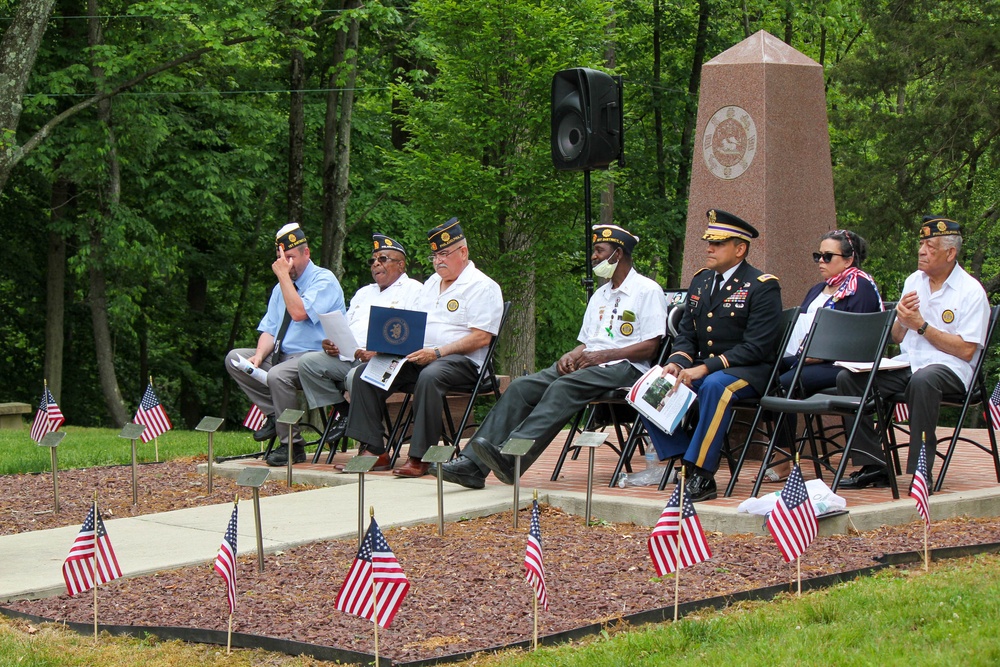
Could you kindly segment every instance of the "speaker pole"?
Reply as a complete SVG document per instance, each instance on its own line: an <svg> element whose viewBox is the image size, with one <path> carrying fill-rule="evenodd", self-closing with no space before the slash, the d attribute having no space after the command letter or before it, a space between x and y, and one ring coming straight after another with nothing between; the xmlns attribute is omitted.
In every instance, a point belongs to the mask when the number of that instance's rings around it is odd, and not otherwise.
<svg viewBox="0 0 1000 667"><path fill-rule="evenodd" d="M593 294L593 280L591 259L592 253L592 219L591 196L591 170L587 169L584 173L585 222L585 248L586 252L585 261L586 270L585 277L582 281L586 291L588 304Z"/></svg>

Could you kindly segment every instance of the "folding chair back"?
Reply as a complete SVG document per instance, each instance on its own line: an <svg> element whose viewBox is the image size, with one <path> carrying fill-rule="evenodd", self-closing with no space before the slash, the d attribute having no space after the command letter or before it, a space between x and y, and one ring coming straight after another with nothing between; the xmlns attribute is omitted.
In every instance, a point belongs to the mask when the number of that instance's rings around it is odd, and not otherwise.
<svg viewBox="0 0 1000 667"><path fill-rule="evenodd" d="M756 410L753 420L749 423L747 435L735 466L732 460L732 453L729 444L729 430L726 435L726 447L725 454L730 465L731 477L725 493L726 498L731 496L746 457L749 447L753 443L762 419L767 419L763 434L769 441L773 433L773 423L765 415L758 397L732 402L733 409ZM767 384L763 396L781 395L782 389L778 380L781 373L780 369L783 353L791 338L800 311L800 307L790 307L783 310L779 327L782 332L776 343L776 358ZM735 418L730 424L730 430L736 421Z"/></svg>
<svg viewBox="0 0 1000 667"><path fill-rule="evenodd" d="M768 396L761 399L761 408L779 413L774 432L778 432L785 414L803 414L809 416L834 415L853 419L850 428L846 430L844 447L828 453L819 454L810 418L806 418L806 432L814 453L812 457L819 475L821 465L831 469L830 458L840 453L841 459L835 473L832 487L835 492L846 467L851 447L862 419L869 414L884 415L883 404L875 385L877 369L888 342L895 315L895 310L873 313L852 313L822 308L817 314L805 342L802 357L831 361L836 360L873 364L861 396L843 396L819 394L803 398L787 398ZM774 452L775 440L772 436L753 490L754 497L759 491L763 473ZM801 395L800 375L804 364L798 364L786 396ZM889 454L885 433L885 420L880 418L879 423L885 454ZM890 470L890 484L894 497L898 498L895 477Z"/></svg>

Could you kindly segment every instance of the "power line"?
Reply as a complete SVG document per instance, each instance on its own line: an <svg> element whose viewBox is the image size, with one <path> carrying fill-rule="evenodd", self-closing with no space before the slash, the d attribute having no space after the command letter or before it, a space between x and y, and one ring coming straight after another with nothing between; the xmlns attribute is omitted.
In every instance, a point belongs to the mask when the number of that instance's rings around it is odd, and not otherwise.
<svg viewBox="0 0 1000 667"><path fill-rule="evenodd" d="M213 90L199 91L170 91L148 92L125 91L117 94L119 96L145 96L150 97L180 95L233 95L266 94L309 93L323 93L336 91L340 92L349 91L369 91L388 90L390 87L356 87L354 88L336 88L302 89L256 90L222 91ZM28 98L35 97L63 98L68 97L91 97L96 93L60 93L56 94L38 93L30 93L23 96Z"/></svg>

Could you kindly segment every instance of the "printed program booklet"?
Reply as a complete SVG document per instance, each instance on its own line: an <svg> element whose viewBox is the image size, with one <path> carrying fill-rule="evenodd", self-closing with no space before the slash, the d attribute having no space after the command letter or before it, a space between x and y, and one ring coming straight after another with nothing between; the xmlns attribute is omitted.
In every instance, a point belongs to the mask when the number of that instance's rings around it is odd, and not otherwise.
<svg viewBox="0 0 1000 667"><path fill-rule="evenodd" d="M641 414L657 425L660 429L669 434L673 433L694 401L696 394L685 385L678 385L673 394L669 394L676 381L675 377L670 375L662 376L662 366L655 365L640 378L626 394L626 400Z"/></svg>

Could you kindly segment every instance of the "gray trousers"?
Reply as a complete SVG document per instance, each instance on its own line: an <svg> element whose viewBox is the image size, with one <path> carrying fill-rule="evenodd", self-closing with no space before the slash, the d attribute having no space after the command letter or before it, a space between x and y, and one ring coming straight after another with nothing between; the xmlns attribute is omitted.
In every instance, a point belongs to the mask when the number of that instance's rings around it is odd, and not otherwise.
<svg viewBox="0 0 1000 667"><path fill-rule="evenodd" d="M384 451L383 413L387 397L394 391L412 391L411 409L414 415L413 430L408 452L410 457L421 458L429 447L437 445L441 439L443 428L443 412L445 405L445 396L448 391L471 391L478 377L479 369L470 359L461 355L448 355L425 366L409 363L404 365L395 379L390 391L383 390L362 379L360 374L364 372L366 364L359 366L351 387L352 396L346 435L364 444L370 453L379 454Z"/></svg>
<svg viewBox="0 0 1000 667"><path fill-rule="evenodd" d="M319 408L343 402L345 398L344 393L347 389L346 384L347 377L352 369L359 362L342 360L337 356L331 356L322 351L304 353L299 360L298 370L300 382L308 404L309 408Z"/></svg>
<svg viewBox="0 0 1000 667"><path fill-rule="evenodd" d="M232 350L226 355L225 366L227 372L250 399L270 419L277 419L287 408L299 409L297 390L301 388L299 381L298 364L302 354L281 355L279 364L272 366L268 358L261 363L260 368L268 372L268 382L266 386L234 367L231 362L236 359L237 353L247 359L256 353L255 348L242 348ZM281 425L276 425L280 443L287 446L289 430ZM299 432L298 426L294 426L292 430L293 444L302 445L304 441Z"/></svg>
<svg viewBox="0 0 1000 667"><path fill-rule="evenodd" d="M600 397L610 390L632 386L643 374L627 361L604 366L593 366L560 376L555 364L537 373L515 378L485 419L474 436L482 439L498 450L511 438L522 438L534 440L534 445L521 459L520 469L523 474L540 455L576 413L591 401ZM485 475L491 470L475 454L471 447L466 447L462 453L475 462Z"/></svg>
<svg viewBox="0 0 1000 667"><path fill-rule="evenodd" d="M929 470L934 464L937 439L936 428L943 394L964 394L966 390L960 378L950 369L943 365L935 364L921 369L914 373L907 369L877 372L876 383L882 397L903 392L910 412L910 441L906 472L911 475L916 470L921 440L927 443L926 456ZM871 464L884 461L873 420L867 417L862 419L859 430L852 447L852 464L857 465ZM853 373L844 370L837 377L837 386L839 394L858 396L863 390L868 378L868 373Z"/></svg>

